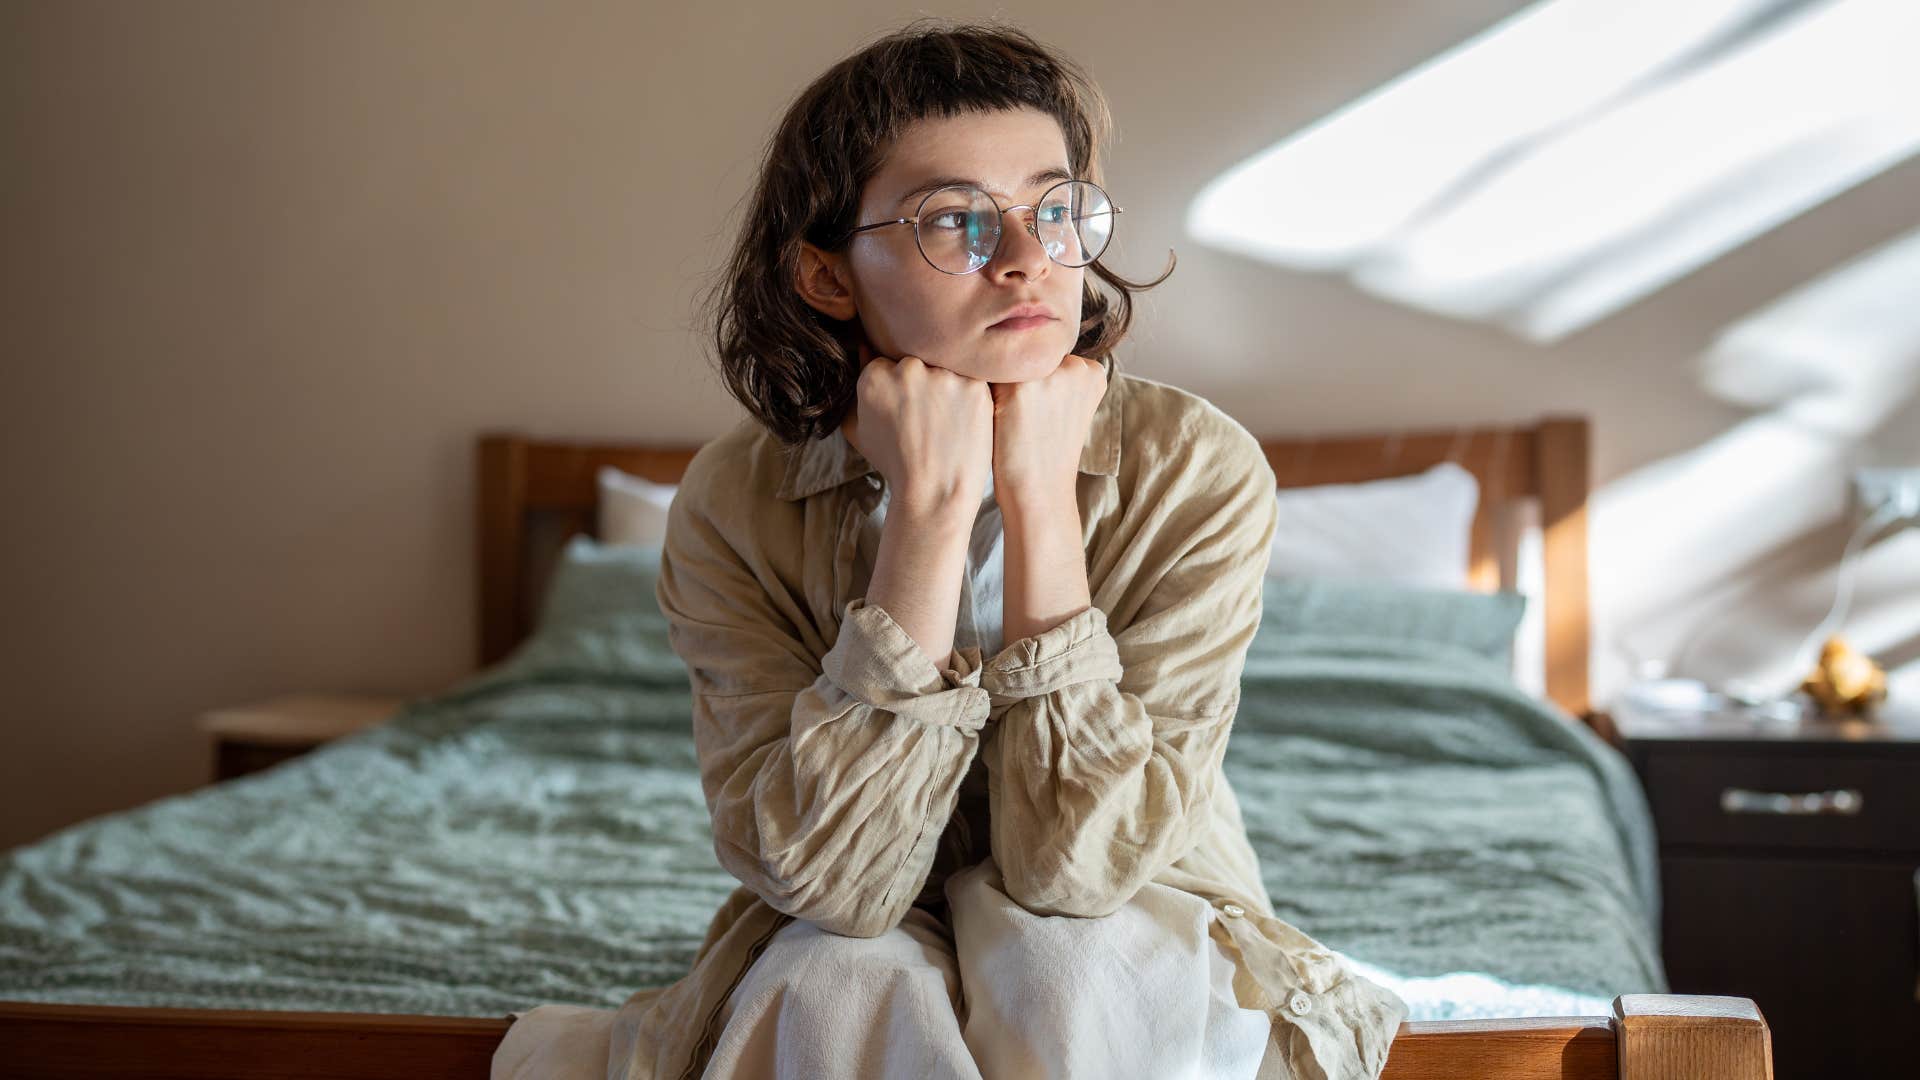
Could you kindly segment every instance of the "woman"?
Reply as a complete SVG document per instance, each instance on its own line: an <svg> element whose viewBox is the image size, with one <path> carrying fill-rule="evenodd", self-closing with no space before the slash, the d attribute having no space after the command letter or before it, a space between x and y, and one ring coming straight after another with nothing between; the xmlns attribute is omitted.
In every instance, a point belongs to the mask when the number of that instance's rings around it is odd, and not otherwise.
<svg viewBox="0 0 1920 1080"><path fill-rule="evenodd" d="M712 305L725 382L752 416L694 456L672 507L657 596L695 689L694 728L719 861L743 883L714 919L691 972L674 986L636 993L613 1024L609 1076L1375 1076L1406 1006L1274 915L1222 764L1275 524L1274 477L1256 440L1218 408L1180 389L1113 372L1137 287L1098 263L1118 214L1098 186L1106 113L1097 91L1075 65L1011 28L915 24L834 65L792 104L770 143L744 228Z"/></svg>

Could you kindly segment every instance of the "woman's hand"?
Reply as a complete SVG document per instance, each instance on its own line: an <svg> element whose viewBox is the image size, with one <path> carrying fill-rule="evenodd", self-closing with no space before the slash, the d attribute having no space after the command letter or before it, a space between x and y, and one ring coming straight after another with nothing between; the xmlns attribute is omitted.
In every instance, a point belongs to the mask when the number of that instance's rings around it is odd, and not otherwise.
<svg viewBox="0 0 1920 1080"><path fill-rule="evenodd" d="M1107 388L1107 373L1098 361L1069 353L1048 377L1023 382L991 384L993 403L992 466L996 501L1005 509L1055 505L1075 506L1076 478L1082 450L1090 432L1091 423Z"/></svg>
<svg viewBox="0 0 1920 1080"><path fill-rule="evenodd" d="M844 435L857 451L878 469L887 482L892 506L910 512L931 512L960 506L974 511L982 499L995 460L994 397L990 384L927 364L911 354L897 361L876 355L862 333L856 403L841 427Z"/></svg>

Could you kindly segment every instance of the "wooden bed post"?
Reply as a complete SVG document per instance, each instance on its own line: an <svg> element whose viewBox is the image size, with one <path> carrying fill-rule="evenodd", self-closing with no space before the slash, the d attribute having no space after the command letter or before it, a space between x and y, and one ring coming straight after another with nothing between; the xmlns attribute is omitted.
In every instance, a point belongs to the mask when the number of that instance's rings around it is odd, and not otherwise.
<svg viewBox="0 0 1920 1080"><path fill-rule="evenodd" d="M477 475L477 565L479 608L477 613L479 666L483 668L506 656L519 641L524 631L519 588L512 586L523 578L526 521L528 441L516 434L490 434L481 438Z"/></svg>
<svg viewBox="0 0 1920 1080"><path fill-rule="evenodd" d="M1536 433L1535 446L1545 584L1544 610L1546 649L1545 689L1548 697L1574 716L1587 720L1591 706L1588 669L1590 652L1588 567L1586 508L1590 479L1590 434L1587 420L1575 417L1551 417L1543 420Z"/></svg>
<svg viewBox="0 0 1920 1080"><path fill-rule="evenodd" d="M1620 995L1613 1003L1620 1080L1771 1080L1773 1075L1770 1030L1751 998L1692 995Z"/></svg>

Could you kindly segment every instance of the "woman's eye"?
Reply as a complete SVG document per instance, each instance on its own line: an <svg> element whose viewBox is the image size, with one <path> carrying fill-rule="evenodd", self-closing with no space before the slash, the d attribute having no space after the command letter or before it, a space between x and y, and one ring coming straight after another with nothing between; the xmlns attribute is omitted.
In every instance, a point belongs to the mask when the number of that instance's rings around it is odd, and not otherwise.
<svg viewBox="0 0 1920 1080"><path fill-rule="evenodd" d="M935 214L931 219L931 224L933 228L956 230L966 228L968 214L964 211L948 211Z"/></svg>

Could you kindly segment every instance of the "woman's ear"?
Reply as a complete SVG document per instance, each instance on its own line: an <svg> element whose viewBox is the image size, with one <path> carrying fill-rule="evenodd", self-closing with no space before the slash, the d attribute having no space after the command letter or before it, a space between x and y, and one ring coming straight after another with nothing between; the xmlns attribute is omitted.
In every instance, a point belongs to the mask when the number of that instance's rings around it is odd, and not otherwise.
<svg viewBox="0 0 1920 1080"><path fill-rule="evenodd" d="M841 321L852 319L858 310L845 277L845 261L843 256L827 252L803 240L796 280L796 289L807 304L829 317Z"/></svg>

